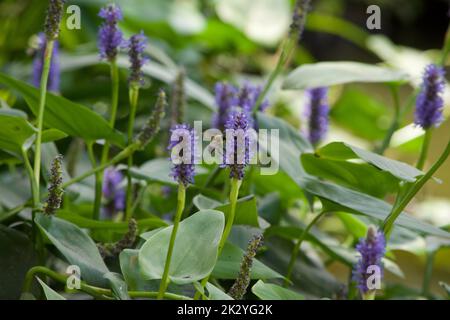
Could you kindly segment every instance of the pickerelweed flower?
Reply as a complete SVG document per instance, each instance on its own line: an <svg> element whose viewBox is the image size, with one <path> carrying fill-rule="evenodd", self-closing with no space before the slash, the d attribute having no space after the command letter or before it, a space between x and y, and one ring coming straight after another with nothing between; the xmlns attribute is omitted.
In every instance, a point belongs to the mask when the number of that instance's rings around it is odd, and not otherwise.
<svg viewBox="0 0 450 320"><path fill-rule="evenodd" d="M62 19L64 8L65 0L49 0L49 5L47 11L44 30L45 30L45 34L48 40L54 40L58 38L60 30L60 23Z"/></svg>
<svg viewBox="0 0 450 320"><path fill-rule="evenodd" d="M240 269L238 276L234 283L230 289L229 294L233 299L237 300L241 300L245 294L250 283L251 279L250 274L254 259L258 251L263 243L263 235L257 235L250 240L246 251L241 262Z"/></svg>
<svg viewBox="0 0 450 320"><path fill-rule="evenodd" d="M444 81L445 72L443 68L433 64L429 64L425 69L421 89L416 101L415 120L415 124L421 127L425 130L432 127L436 127L443 121L443 108L444 102L442 97L445 87L445 79Z"/></svg>
<svg viewBox="0 0 450 320"><path fill-rule="evenodd" d="M237 110L229 113L228 119L225 124L226 134L226 139L224 157L224 163L221 167L230 167L230 178L235 178L239 180L243 180L245 167L248 165L252 156L251 139L250 135L251 123L249 114L242 110Z"/></svg>
<svg viewBox="0 0 450 320"><path fill-rule="evenodd" d="M107 203L105 207L105 211L109 218L113 216L117 213L124 210L125 206L125 191L122 185L122 182L124 178L122 173L114 168L110 167L104 171L103 184L102 190L103 196L106 199Z"/></svg>
<svg viewBox="0 0 450 320"><path fill-rule="evenodd" d="M253 109L258 99L262 92L262 87L253 85L248 82L246 82L240 89L238 94L238 98L237 105L250 114L253 112ZM259 111L264 111L269 106L269 102L266 98L259 107Z"/></svg>
<svg viewBox="0 0 450 320"><path fill-rule="evenodd" d="M232 85L227 83L220 82L215 84L215 101L218 108L218 112L213 116L212 122L212 126L217 129L222 130L225 128L225 124L228 118L228 114L232 108L236 106L238 101L237 97L238 89Z"/></svg>
<svg viewBox="0 0 450 320"><path fill-rule="evenodd" d="M43 70L44 61L44 57L47 41L44 33L39 33L36 38L35 44L34 44L32 49L32 53L34 57L33 63L33 67L32 84L39 89ZM53 47L53 51L51 59L49 72L47 84L47 90L54 92L59 92L60 76L59 49L59 42L55 40Z"/></svg>
<svg viewBox="0 0 450 320"><path fill-rule="evenodd" d="M160 90L156 104L154 109L151 114L149 118L141 130L136 136L135 141L140 144L140 147L143 148L156 136L160 129L160 124L165 115L165 109L167 104L165 92L162 90Z"/></svg>
<svg viewBox="0 0 450 320"><path fill-rule="evenodd" d="M373 226L369 226L366 238L361 238L360 241L356 247L361 256L354 268L353 273L353 278L362 294L363 294L370 290L367 283L368 279L374 272L369 269L374 267L379 268L381 277L382 275L383 268L382 259L384 257L386 248L385 238L383 232L379 231Z"/></svg>
<svg viewBox="0 0 450 320"><path fill-rule="evenodd" d="M186 187L190 184L194 183L195 169L195 146L196 142L195 131L186 124L178 124L171 128L171 135L168 148L171 152L171 160L174 164L171 171L171 175L178 183L182 184ZM173 152L176 146L180 146L179 152Z"/></svg>
<svg viewBox="0 0 450 320"><path fill-rule="evenodd" d="M99 47L100 55L101 59L106 59L112 62L116 57L118 53L119 47L123 45L123 35L117 25L119 21L123 19L122 12L118 6L114 4L110 4L100 10L99 16L105 20L99 30Z"/></svg>
<svg viewBox="0 0 450 320"><path fill-rule="evenodd" d="M308 126L307 135L310 142L314 145L318 143L323 139L327 132L328 128L328 122L329 108L327 98L328 89L324 87L317 87L319 88L309 89L306 93L308 100L306 107L306 116L308 120Z"/></svg>
<svg viewBox="0 0 450 320"><path fill-rule="evenodd" d="M131 71L129 79L130 83L134 85L143 85L143 75L142 68L149 59L143 55L148 41L146 37L142 31L141 33L131 36L127 43L128 53L129 59L131 66Z"/></svg>
<svg viewBox="0 0 450 320"><path fill-rule="evenodd" d="M290 36L296 37L298 42L300 41L303 35L305 23L306 23L306 17L308 12L310 8L310 4L311 0L297 0L295 4L293 16L292 17L292 21L290 27Z"/></svg>
<svg viewBox="0 0 450 320"><path fill-rule="evenodd" d="M52 215L56 213L56 212L60 207L62 202L62 198L64 191L62 187L62 155L56 156L52 162L50 175L49 179L48 196L47 200L43 208L44 213L48 215Z"/></svg>

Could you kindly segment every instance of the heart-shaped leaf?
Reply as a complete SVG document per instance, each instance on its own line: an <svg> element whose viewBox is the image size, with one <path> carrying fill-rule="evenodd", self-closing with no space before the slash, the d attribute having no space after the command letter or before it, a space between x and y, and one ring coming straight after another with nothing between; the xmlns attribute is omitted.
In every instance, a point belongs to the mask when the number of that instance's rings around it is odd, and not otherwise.
<svg viewBox="0 0 450 320"><path fill-rule="evenodd" d="M184 220L180 223L173 251L172 259L169 271L169 276L171 281L177 284L182 284L191 283L202 279L212 271L216 262L218 246L224 226L224 216L222 212L213 210L203 210L196 213ZM140 250L139 255L139 264L143 274L146 279L161 279L164 269L170 237L174 226L170 226L157 232L146 241Z"/></svg>

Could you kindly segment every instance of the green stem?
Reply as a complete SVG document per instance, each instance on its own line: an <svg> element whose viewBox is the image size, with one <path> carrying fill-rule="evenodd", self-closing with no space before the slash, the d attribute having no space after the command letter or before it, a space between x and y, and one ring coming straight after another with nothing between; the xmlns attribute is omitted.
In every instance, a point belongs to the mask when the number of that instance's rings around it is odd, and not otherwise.
<svg viewBox="0 0 450 320"><path fill-rule="evenodd" d="M218 257L220 257L225 244L231 231L234 222L237 200L238 200L239 190L243 180L241 180L234 178L231 181L231 187L229 199L230 201L230 210L229 214L226 218L226 224L221 238L218 247ZM209 279L210 275L209 275L203 279L201 283L202 288L205 287ZM198 300L201 296L201 292L197 291L194 297L194 300Z"/></svg>
<svg viewBox="0 0 450 320"><path fill-rule="evenodd" d="M426 253L426 263L424 276L422 288L422 295L426 297L430 296L429 295L429 289L431 281L433 269L434 260L436 251L431 251Z"/></svg>
<svg viewBox="0 0 450 320"><path fill-rule="evenodd" d="M110 62L110 67L112 86L111 111L109 123L113 129L115 125L118 106L119 90L119 75L117 63L115 60ZM103 170L108 166L106 166L96 174L96 187L95 191L94 214L94 219L98 219L100 214L101 203L102 197L102 190ZM101 166L103 166L107 163L109 154L110 147L110 143L107 141L105 141L101 157Z"/></svg>
<svg viewBox="0 0 450 320"><path fill-rule="evenodd" d="M314 226L319 219L325 214L325 211L322 211L322 212L315 216L314 218L307 226L301 234L297 241L297 242L292 251L291 257L288 265L288 269L286 277L284 281L284 287L288 286L290 282L290 280L295 263L301 247L301 245L308 234L310 229Z"/></svg>
<svg viewBox="0 0 450 320"><path fill-rule="evenodd" d="M95 156L93 148L93 142L89 141L88 143L87 141L87 148L88 154L91 164L92 168L94 168L98 166ZM99 172L95 173L95 190L102 190L102 178ZM95 211L96 213L95 204L95 199L94 201L94 205L93 216L92 216L95 220L94 213Z"/></svg>
<svg viewBox="0 0 450 320"><path fill-rule="evenodd" d="M62 185L63 188L67 188L69 186L73 184L81 181L90 176L99 172L101 172L106 168L110 166L114 165L121 161L125 159L131 154L138 150L140 148L140 144L134 143L123 150L109 161L82 174L68 181Z"/></svg>
<svg viewBox="0 0 450 320"><path fill-rule="evenodd" d="M432 130L433 129L429 128L425 130L425 133L423 142L419 159L416 166L418 168L416 169L422 170L425 164L429 148L430 141L431 141Z"/></svg>
<svg viewBox="0 0 450 320"><path fill-rule="evenodd" d="M383 141L381 146L380 147L376 152L382 155L389 146L393 135L398 128L400 124L400 117L401 113L400 110L400 103L398 91L398 87L396 86L391 86L391 93L393 98L394 104L394 116L393 120Z"/></svg>
<svg viewBox="0 0 450 320"><path fill-rule="evenodd" d="M46 100L48 78L50 70L52 56L53 52L54 42L53 40L47 40L44 56L43 68L41 77L40 86L40 96L38 112L37 119L37 132L35 144L34 174L35 183L39 186L40 184L41 157L41 149L42 135L44 115ZM37 197L39 200L39 187L37 190Z"/></svg>
<svg viewBox="0 0 450 320"><path fill-rule="evenodd" d="M174 223L173 228L170 239L169 244L168 250L166 258L164 270L162 278L160 285L159 292L158 297L157 295L158 300L162 299L166 290L170 280L168 276L169 276L170 265L176 238L177 232L183 211L185 206L186 190L185 186L181 182L178 187L178 201L176 214L174 218Z"/></svg>
<svg viewBox="0 0 450 320"><path fill-rule="evenodd" d="M139 87L133 84L130 88L130 94L129 92L130 100L130 113L128 127L128 145L132 144L133 132L137 106L139 94ZM127 182L126 201L126 208L125 221L129 221L132 216L132 206L133 190L131 173L130 171L132 167L133 163L133 155L130 155L128 158Z"/></svg>
<svg viewBox="0 0 450 320"><path fill-rule="evenodd" d="M395 221L404 209L413 198L423 186L433 175L446 160L450 153L450 139L446 147L446 148L439 158L427 172L413 184L399 202L398 205L394 206L391 212L385 220L383 224L383 230L385 234L387 240L389 236Z"/></svg>
<svg viewBox="0 0 450 320"><path fill-rule="evenodd" d="M280 56L274 69L269 76L269 77L253 108L253 116L258 112L260 106L264 100L273 83L281 72L282 72L283 68L287 63L296 45L295 40L288 38L282 43Z"/></svg>
<svg viewBox="0 0 450 320"><path fill-rule="evenodd" d="M67 278L70 276L57 273L52 270L42 266L37 266L32 268L27 272L24 283L23 290L24 293L31 291L31 285L35 275L39 274L43 274L62 284L66 284ZM107 300L112 300L112 291L108 289L96 287L89 285L81 281L80 286L80 290L98 299ZM156 298L159 292L132 291L128 291L128 295L132 298ZM191 298L185 296L169 293L165 293L164 297L168 299L175 300L191 300Z"/></svg>

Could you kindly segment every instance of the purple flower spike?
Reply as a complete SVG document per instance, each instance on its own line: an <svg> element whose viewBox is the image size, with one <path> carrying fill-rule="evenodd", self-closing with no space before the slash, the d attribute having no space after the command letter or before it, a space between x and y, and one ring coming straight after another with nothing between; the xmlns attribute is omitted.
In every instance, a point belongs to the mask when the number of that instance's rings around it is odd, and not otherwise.
<svg viewBox="0 0 450 320"><path fill-rule="evenodd" d="M429 64L425 69L421 90L416 101L415 124L426 130L434 126L435 127L439 126L443 119L443 114L442 116L444 102L442 97L445 87L445 82L444 78L445 74L444 69L433 64Z"/></svg>
<svg viewBox="0 0 450 320"><path fill-rule="evenodd" d="M185 124L176 124L171 130L171 136L168 149L172 152L175 147L180 147L179 152L175 154L171 153L171 160L174 165L172 168L171 175L178 183L182 184L186 187L190 184L194 183L195 169L195 150L196 138L194 130Z"/></svg>
<svg viewBox="0 0 450 320"><path fill-rule="evenodd" d="M238 105L244 110L250 114L253 112L253 109L262 92L262 88L259 86L254 86L247 82L242 86L238 95ZM270 104L266 98L259 107L259 111L264 111Z"/></svg>
<svg viewBox="0 0 450 320"><path fill-rule="evenodd" d="M123 19L122 13L120 8L114 4L110 4L100 10L99 16L105 20L100 28L99 33L99 47L100 55L101 59L106 59L112 62L117 56L119 47L123 44L123 36L117 25L119 21Z"/></svg>
<svg viewBox="0 0 450 320"><path fill-rule="evenodd" d="M140 34L133 35L127 43L129 59L131 66L131 71L129 81L133 84L138 85L142 85L143 81L143 74L141 70L143 66L149 59L143 55L148 41L145 35L141 32Z"/></svg>
<svg viewBox="0 0 450 320"><path fill-rule="evenodd" d="M32 84L39 89L43 68L45 51L46 47L46 37L44 33L40 33L37 37L37 41L34 53L33 67L33 71ZM54 43L52 56L50 64L50 67L47 85L47 90L54 92L59 92L60 76L59 51L59 42L55 39Z"/></svg>
<svg viewBox="0 0 450 320"><path fill-rule="evenodd" d="M107 213L110 218L115 214L121 211L125 208L125 192L121 184L124 178L121 172L112 167L105 169L104 175L102 191L104 197L107 201L107 204L105 208Z"/></svg>
<svg viewBox="0 0 450 320"><path fill-rule="evenodd" d="M230 169L230 178L235 178L241 180L243 179L245 167L248 165L253 155L251 151L251 138L249 129L252 129L250 117L246 111L234 111L229 114L229 117L225 125L226 131L226 141L223 167L228 166Z"/></svg>
<svg viewBox="0 0 450 320"><path fill-rule="evenodd" d="M361 238L360 241L356 247L361 256L354 268L353 273L353 280L356 281L358 287L362 294L366 293L369 289L367 285L368 279L374 272L370 270L370 267L378 267L382 275L383 266L382 263L382 259L385 254L386 246L384 234L373 226L369 226L366 238Z"/></svg>
<svg viewBox="0 0 450 320"><path fill-rule="evenodd" d="M309 100L306 107L306 116L308 120L308 131L307 133L309 141L314 145L318 144L322 140L326 134L328 130L328 120L329 108L327 98L328 89L324 87L318 87L320 88L309 89L306 93Z"/></svg>
<svg viewBox="0 0 450 320"><path fill-rule="evenodd" d="M237 95L238 89L230 84L224 83L217 83L215 86L215 99L218 109L218 113L214 115L212 123L213 127L222 130L224 129L228 116L229 111L235 106L237 105Z"/></svg>

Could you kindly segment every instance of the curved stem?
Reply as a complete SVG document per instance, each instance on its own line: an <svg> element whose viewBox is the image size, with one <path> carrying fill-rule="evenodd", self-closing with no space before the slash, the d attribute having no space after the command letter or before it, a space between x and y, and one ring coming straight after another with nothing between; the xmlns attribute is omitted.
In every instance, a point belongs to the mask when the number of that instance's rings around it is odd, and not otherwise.
<svg viewBox="0 0 450 320"><path fill-rule="evenodd" d="M230 203L230 210L229 214L226 218L226 224L221 238L218 247L218 257L220 257L221 253L231 231L234 222L237 200L238 200L239 190L243 180L241 180L234 178L231 181L231 188L229 197ZM202 288L205 287L209 279L210 275L209 275L203 279L201 283ZM198 289L194 297L194 300L198 300L202 294Z"/></svg>
<svg viewBox="0 0 450 320"><path fill-rule="evenodd" d="M53 40L47 40L44 54L44 58L43 67L40 84L40 96L38 112L37 119L37 132L35 144L34 172L34 180L39 187L40 181L41 159L41 149L42 135L44 115L46 99L48 78L50 70L52 56L53 52L54 42ZM39 198L39 189L37 189L37 198Z"/></svg>
<svg viewBox="0 0 450 320"><path fill-rule="evenodd" d="M407 205L423 186L433 175L446 160L450 153L450 139L446 147L446 148L439 158L425 175L424 175L413 184L399 202L398 205L394 206L391 212L385 220L383 224L383 230L387 241L395 221L402 212Z"/></svg>
<svg viewBox="0 0 450 320"><path fill-rule="evenodd" d="M119 75L117 63L115 60L110 62L110 67L112 86L111 111L109 123L113 129L115 125L118 106L119 90ZM94 203L94 219L98 219L100 214L101 203L102 195L102 190L103 170L108 166L106 166L96 174L95 202ZM107 141L105 141L101 157L101 166L103 166L107 163L110 147L110 143Z"/></svg>
<svg viewBox="0 0 450 320"><path fill-rule="evenodd" d="M170 280L168 277L170 268L171 260L175 243L177 232L181 218L185 205L185 187L181 182L178 187L178 200L176 215L175 215L173 228L170 239L169 244L168 250L166 258L164 270L159 289L159 293L157 297L159 300L163 298L168 285Z"/></svg>
<svg viewBox="0 0 450 320"><path fill-rule="evenodd" d="M43 274L62 284L66 284L67 278L70 276L66 275L57 273L52 270L42 266L37 266L30 269L26 274L23 288L23 292L31 292L31 285L35 275L39 274ZM112 291L109 289L101 288L89 285L81 281L80 286L80 290L98 299L107 300L112 300ZM129 291L128 295L133 298L153 298L157 297L158 292L134 291ZM171 293L165 293L164 296L165 298L173 300L191 300L191 298L184 296Z"/></svg>
<svg viewBox="0 0 450 320"><path fill-rule="evenodd" d="M426 129L419 159L416 166L418 168L416 169L422 170L425 164L429 148L430 140L431 142L432 129L430 128L428 129Z"/></svg>
<svg viewBox="0 0 450 320"><path fill-rule="evenodd" d="M130 89L130 113L128 127L128 144L130 145L132 142L134 125L137 106L139 93L139 86L132 85ZM133 192L132 179L130 171L132 167L133 163L133 155L130 155L128 158L127 182L126 199L126 208L125 221L129 221L132 216L133 208L132 204Z"/></svg>
<svg viewBox="0 0 450 320"><path fill-rule="evenodd" d="M292 273L302 243L308 234L313 225L325 214L325 211L322 211L322 212L315 216L314 218L307 226L301 234L297 241L296 245L294 247L292 252L290 261L288 265L288 269L286 277L283 284L285 287L289 285Z"/></svg>

